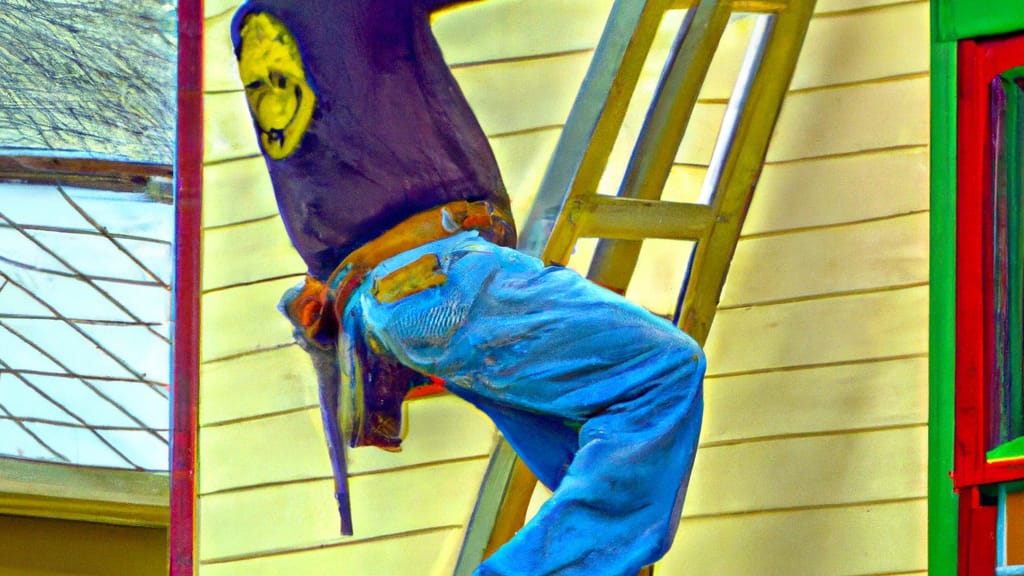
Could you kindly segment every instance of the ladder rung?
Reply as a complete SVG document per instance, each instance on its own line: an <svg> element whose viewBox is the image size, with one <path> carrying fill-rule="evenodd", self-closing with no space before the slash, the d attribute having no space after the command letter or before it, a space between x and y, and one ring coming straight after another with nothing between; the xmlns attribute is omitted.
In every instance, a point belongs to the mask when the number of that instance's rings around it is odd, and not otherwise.
<svg viewBox="0 0 1024 576"><path fill-rule="evenodd" d="M665 201L632 199L612 196L593 195L575 198L569 208L569 217L575 222L580 237L593 237L629 240L640 240L648 238L658 238L680 240L698 240L704 237L711 227L713 218L711 209L708 205Z"/></svg>
<svg viewBox="0 0 1024 576"><path fill-rule="evenodd" d="M732 11L736 13L775 13L780 12L786 9L791 2L788 0L732 0L729 4ZM689 9L699 2L697 0L673 0L669 9Z"/></svg>

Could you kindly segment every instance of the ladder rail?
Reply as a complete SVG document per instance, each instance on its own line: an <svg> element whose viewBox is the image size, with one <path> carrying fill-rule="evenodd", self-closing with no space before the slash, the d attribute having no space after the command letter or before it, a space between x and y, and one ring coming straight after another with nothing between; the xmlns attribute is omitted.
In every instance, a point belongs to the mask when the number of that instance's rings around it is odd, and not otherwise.
<svg viewBox="0 0 1024 576"><path fill-rule="evenodd" d="M684 133L692 114L721 38L731 15L731 5L723 0L703 0L695 10L689 10L679 31L672 55L657 89L626 170L618 197L651 200L660 199ZM641 242L616 239L600 241L587 278L623 294L641 250Z"/></svg>
<svg viewBox="0 0 1024 576"><path fill-rule="evenodd" d="M717 214L707 238L699 242L693 256L677 324L686 332L703 344L709 334L731 261L769 145L769 141L779 115L815 5L815 0L791 0L786 10L774 15L769 39L745 97L746 102L735 129L734 149L726 156L712 201L712 213Z"/></svg>
<svg viewBox="0 0 1024 576"><path fill-rule="evenodd" d="M646 56L654 40L662 15L671 6L672 0L616 0L611 9L609 18L574 104L520 235L519 249L528 254L541 258L559 211L566 199L567 191L573 188L595 190L606 165L640 74Z"/></svg>

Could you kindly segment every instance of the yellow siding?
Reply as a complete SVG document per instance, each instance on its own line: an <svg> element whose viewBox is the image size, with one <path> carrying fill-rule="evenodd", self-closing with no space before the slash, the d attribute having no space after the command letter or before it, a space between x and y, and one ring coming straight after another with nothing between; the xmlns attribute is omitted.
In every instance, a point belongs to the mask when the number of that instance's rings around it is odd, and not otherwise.
<svg viewBox="0 0 1024 576"><path fill-rule="evenodd" d="M320 503L334 501L334 483L328 479L269 486L258 489L227 492L205 496L200 503L204 529L199 534L200 560L205 563L256 557L276 553L334 545L440 528L458 528L466 521L466 514L476 496L476 490L446 490L442 497L439 492L467 477L481 476L487 463L484 459L398 470L388 474L354 477L350 482L352 490L352 521L356 531L354 537L339 536L338 511L334 506Z"/></svg>
<svg viewBox="0 0 1024 576"><path fill-rule="evenodd" d="M277 207L274 199L269 175L265 168L264 160L261 155L207 166L204 170L203 181L204 190L210 191L203 199L203 223L206 229L277 216Z"/></svg>
<svg viewBox="0 0 1024 576"><path fill-rule="evenodd" d="M198 537L200 561L204 563L268 555L329 545L348 544L359 541L440 528L458 528L463 524L476 496L476 490L463 485L463 477L481 477L487 464L486 458L397 470L385 473L356 476L350 480L355 536L340 537L338 514L333 502L333 482L327 478L271 485L204 496L200 503L202 526ZM409 566L407 574L417 573L415 567Z"/></svg>
<svg viewBox="0 0 1024 576"><path fill-rule="evenodd" d="M917 356L901 359L749 373L740 375L711 377L706 380L705 399L708 408L702 428L702 443L706 446L732 444L749 440L814 435L838 431L888 429L899 426L919 426L927 423L927 357Z"/></svg>
<svg viewBox="0 0 1024 576"><path fill-rule="evenodd" d="M674 546L656 572L665 576L689 574L923 574L926 570L928 176L928 2L895 3L866 0L820 0L781 116L706 346L709 359L705 425L682 524Z"/></svg>
<svg viewBox="0 0 1024 576"><path fill-rule="evenodd" d="M791 89L796 90L896 77L928 71L929 62L929 27L920 25L928 22L929 14L928 2L903 3L858 13L820 16L812 20L805 42L802 57L794 73ZM827 0L818 0L818 12L832 3Z"/></svg>
<svg viewBox="0 0 1024 576"><path fill-rule="evenodd" d="M739 243L730 270L730 281L721 298L720 307L732 308L781 300L926 283L928 276L928 214L916 214L828 228L818 228L787 234L751 238Z"/></svg>
<svg viewBox="0 0 1024 576"><path fill-rule="evenodd" d="M216 291L204 294L202 301L203 333L201 340L201 351L204 363L292 344L292 328L288 320L275 309L282 293L297 283L297 277L251 284L227 290ZM215 262L208 260L202 265L206 268L217 266ZM238 392L245 393L245 387ZM253 381L250 386L258 384Z"/></svg>
<svg viewBox="0 0 1024 576"><path fill-rule="evenodd" d="M291 245L280 218L274 217L208 230L204 233L204 255L213 265L205 267L202 279L202 290L206 292L236 285L285 276L294 276L296 271L305 269L302 261Z"/></svg>
<svg viewBox="0 0 1024 576"><path fill-rule="evenodd" d="M756 191L756 199L744 225L744 234L750 235L883 218L928 210L928 150L925 144L905 148L769 165L765 167Z"/></svg>
<svg viewBox="0 0 1024 576"><path fill-rule="evenodd" d="M722 310L716 316L714 326L706 344L707 353L714 363L709 362L709 375L732 374L813 365L868 361L873 358L892 358L927 353L927 286L911 288L875 291L864 294L818 298L787 303Z"/></svg>
<svg viewBox="0 0 1024 576"><path fill-rule="evenodd" d="M873 8L882 7L886 5L903 3L906 0L818 0L816 7L816 13L821 14L833 14L837 13L859 11Z"/></svg>
<svg viewBox="0 0 1024 576"><path fill-rule="evenodd" d="M467 9L451 10L435 16L433 27L448 63L457 68L468 64L593 49L603 29L613 0L549 0L545 2L534 0L489 0Z"/></svg>
<svg viewBox="0 0 1024 576"><path fill-rule="evenodd" d="M315 549L291 552L286 555L262 556L228 562L207 564L203 569L204 576L275 576L290 575L313 576L370 576L415 574L425 576L451 576L462 535L461 530L453 528L441 528L408 535L346 545L329 546ZM417 567L410 573L410 567Z"/></svg>
<svg viewBox="0 0 1024 576"><path fill-rule="evenodd" d="M486 64L457 68L453 72L464 94L473 105L478 120L485 133L490 136L519 132L564 123L590 60L590 53L572 53L536 59L510 61L496 65ZM523 105L543 94L543 105Z"/></svg>
<svg viewBox="0 0 1024 576"><path fill-rule="evenodd" d="M309 372L312 368L307 355L296 346L286 346L218 361L207 360L201 367L202 401L199 406L199 418L200 426L254 417L264 414L284 412L317 405L316 388L309 383Z"/></svg>
<svg viewBox="0 0 1024 576"><path fill-rule="evenodd" d="M0 576L163 576L167 574L167 529L131 527L88 522L0 515Z"/></svg>
<svg viewBox="0 0 1024 576"><path fill-rule="evenodd" d="M928 77L916 77L911 79L844 86L791 94L785 102L778 122L776 134L769 149L767 161L773 163L899 147L919 146L928 142Z"/></svg>
<svg viewBox="0 0 1024 576"><path fill-rule="evenodd" d="M701 448L700 467L692 482L695 498L687 502L684 517L710 517L722 515L825 506L847 505L885 500L924 498L926 494L926 476L916 473L926 464L927 454L918 448L926 442L927 430L922 425L917 427L748 442Z"/></svg>
<svg viewBox="0 0 1024 576"><path fill-rule="evenodd" d="M928 3L884 0L821 0L771 146L707 346L709 361L702 445L676 545L657 569L660 576L691 574L923 574L925 569L925 494L927 333ZM199 568L201 576L345 574L450 575L494 435L490 422L451 396L412 401L405 452L395 455L362 448L351 455L356 537L340 538L310 368L274 305L303 269L288 247L237 82L227 29L236 0L207 0L205 243L201 398ZM612 0L487 0L435 18L438 38L494 148L520 221L530 207ZM749 19L731 23L668 182L666 198L693 201L697 195L750 27ZM686 260L678 242L666 250L646 247L630 296L667 313ZM636 135L644 114L633 109L626 122L627 139ZM629 150L618 145L612 157L620 172ZM584 242L573 264L584 265L592 242ZM657 77L656 64L640 80L648 91ZM615 192L615 180L607 177L600 191ZM656 49L663 51L671 39L660 37Z"/></svg>
<svg viewBox="0 0 1024 576"><path fill-rule="evenodd" d="M905 501L884 501L870 504L730 515L683 521L675 544L656 570L667 576L679 576L687 574L747 575L879 575L908 574L925 568L926 504L923 498Z"/></svg>
<svg viewBox="0 0 1024 576"><path fill-rule="evenodd" d="M207 494L241 488L329 476L330 472L318 405L293 411L269 415L246 421L206 426L199 448L207 459L219 464L200 470L200 493ZM434 399L410 401L407 406L408 435L401 452L396 454L378 450L353 450L348 461L349 475L358 476L395 468L406 468L434 463L487 457L495 444L488 420L456 397L446 396ZM287 462L288 466L266 466L267 462ZM260 438L261 442L252 442L252 438Z"/></svg>
<svg viewBox="0 0 1024 576"><path fill-rule="evenodd" d="M502 169L503 178L507 189L512 199L513 216L516 222L524 222L529 212L531 201L540 185L549 160L554 151L561 132L561 126L555 126L534 131L491 138L491 144L496 158Z"/></svg>

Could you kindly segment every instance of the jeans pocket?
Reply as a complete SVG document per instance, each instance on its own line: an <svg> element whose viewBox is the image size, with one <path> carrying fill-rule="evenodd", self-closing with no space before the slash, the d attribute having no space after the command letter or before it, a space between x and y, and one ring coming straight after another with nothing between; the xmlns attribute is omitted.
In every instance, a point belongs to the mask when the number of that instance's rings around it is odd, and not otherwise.
<svg viewBox="0 0 1024 576"><path fill-rule="evenodd" d="M390 304L429 288L442 285L447 282L447 276L442 270L438 256L433 253L427 253L413 261L383 276L373 278L370 292L379 304Z"/></svg>

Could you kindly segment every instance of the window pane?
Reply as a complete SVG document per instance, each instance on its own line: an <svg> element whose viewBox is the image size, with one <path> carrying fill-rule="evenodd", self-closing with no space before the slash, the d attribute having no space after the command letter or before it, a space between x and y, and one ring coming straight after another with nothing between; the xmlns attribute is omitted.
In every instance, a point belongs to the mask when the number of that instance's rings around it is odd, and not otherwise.
<svg viewBox="0 0 1024 576"><path fill-rule="evenodd" d="M990 430L990 448L1024 435L1024 393L1022 389L1022 325L1024 321L1024 265L1021 257L1024 240L1021 213L1021 161L1023 129L1021 123L1024 117L1021 113L1024 102L1021 79L1024 74L1024 69L1017 68L1006 72L993 80L991 88L991 108L994 129L993 146L993 291L995 322L992 408L993 414Z"/></svg>
<svg viewBox="0 0 1024 576"><path fill-rule="evenodd" d="M28 184L0 183L0 238L8 240L0 256L0 424L11 433L0 435L0 457L39 459L80 465L157 470L167 470L170 293L171 247L174 208L143 193L115 192Z"/></svg>

